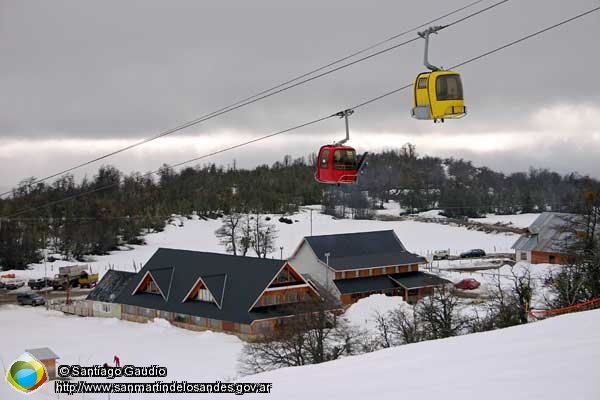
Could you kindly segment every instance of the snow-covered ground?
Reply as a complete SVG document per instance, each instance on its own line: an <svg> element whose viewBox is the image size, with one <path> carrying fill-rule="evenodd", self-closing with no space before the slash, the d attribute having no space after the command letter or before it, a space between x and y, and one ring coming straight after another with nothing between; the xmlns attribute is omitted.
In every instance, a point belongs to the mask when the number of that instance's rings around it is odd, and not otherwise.
<svg viewBox="0 0 600 400"><path fill-rule="evenodd" d="M247 382L273 382L273 389L270 395L253 395L253 398L298 400L311 399L344 399L349 400L414 398L456 400L475 399L498 400L562 400L566 399L595 400L600 399L600 380L598 376L598 361L600 357L600 310L561 316L535 323L494 331L402 346L313 366L282 369L244 378Z"/></svg>
<svg viewBox="0 0 600 400"><path fill-rule="evenodd" d="M275 224L279 231L274 252L269 255L278 259L282 253L284 258L291 255L304 236L311 235L311 214L309 208L316 209L312 213L312 233L316 235L393 229L409 251L426 256L438 249L450 249L453 255L472 248L480 248L488 252L511 252L510 248L519 236L511 233L497 234L488 234L460 227L410 221L389 221L336 219L319 213L320 207L306 207L299 213L288 217L296 222L288 224L278 222L279 215L271 215L271 222ZM163 232L145 235L146 246L132 246L132 250L115 252L106 256L97 256L89 263L93 272L99 272L101 276L109 268L133 271L145 263L159 247L163 247L225 253L224 247L220 245L213 232L221 226L220 220L182 219L183 227L177 221L166 226ZM7 271L16 273L18 278L27 279L34 277L52 276L59 271L57 267L76 263L72 261L57 261L52 263L32 265L32 269L25 271ZM390 212L395 212L393 204Z"/></svg>
<svg viewBox="0 0 600 400"><path fill-rule="evenodd" d="M525 214L511 215L501 215L489 214L484 218L473 218L469 219L470 221L489 224L494 224L499 223L508 225L519 228L525 228L530 226L533 221L541 214L533 213L523 213Z"/></svg>
<svg viewBox="0 0 600 400"><path fill-rule="evenodd" d="M235 336L211 332L195 332L173 327L166 320L157 319L154 323L142 324L106 318L83 318L75 316L66 316L59 312L47 311L42 307L1 306L0 311L0 341L3 345L0 351L0 362L3 367L0 385L0 400L22 399L23 395L18 393L4 381L5 369L27 349L42 347L49 347L60 356L59 364L100 365L106 362L112 365L113 355L119 355L122 365L150 366L154 364L168 368L168 378L154 378L145 380L152 382L156 380L187 380L191 382L209 382L231 380L237 377L237 362L243 343ZM58 399L51 385L45 385L31 398ZM107 394L94 396L87 394L86 399L107 399ZM122 378L120 382L145 381L141 379ZM84 397L61 395L60 398L79 399ZM107 382L101 378L88 381ZM135 398L144 398L142 394Z"/></svg>

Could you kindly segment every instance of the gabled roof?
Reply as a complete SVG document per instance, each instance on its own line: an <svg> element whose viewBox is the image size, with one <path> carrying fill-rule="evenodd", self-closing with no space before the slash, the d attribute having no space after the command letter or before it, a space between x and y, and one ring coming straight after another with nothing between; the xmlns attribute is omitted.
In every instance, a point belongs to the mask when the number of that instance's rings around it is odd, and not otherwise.
<svg viewBox="0 0 600 400"><path fill-rule="evenodd" d="M555 252L564 252L566 247L574 242L575 238L573 227L582 222L581 217L575 214L549 212L545 212L540 214L532 224L527 229L527 233L522 235L511 247L517 251L532 251Z"/></svg>
<svg viewBox="0 0 600 400"><path fill-rule="evenodd" d="M157 251L117 297L116 302L131 305L196 316L240 323L250 323L254 320L268 317L267 312L248 311L286 261L236 256L212 253L161 248ZM148 293L131 294L147 272L156 278L155 271L165 269L165 267L172 268L172 278L170 284L170 295L165 299L161 296ZM216 301L221 303L221 307L214 303L195 300L182 302L200 276Z"/></svg>
<svg viewBox="0 0 600 400"><path fill-rule="evenodd" d="M94 288L87 296L86 300L96 301L110 303L114 302L116 296L120 293L130 280L136 276L136 273L132 272L113 270L108 270Z"/></svg>
<svg viewBox="0 0 600 400"><path fill-rule="evenodd" d="M391 230L377 231L304 237L304 239L322 263L327 263L332 268L338 270L345 270L397 265L407 265L427 262L424 258L413 253L408 252L392 229ZM330 254L327 261L326 253Z"/></svg>
<svg viewBox="0 0 600 400"><path fill-rule="evenodd" d="M373 276L360 278L342 279L334 280L335 285L342 294L360 293L390 289L401 287L407 289L414 289L418 288L439 286L447 284L451 282L438 276L419 271L413 272Z"/></svg>

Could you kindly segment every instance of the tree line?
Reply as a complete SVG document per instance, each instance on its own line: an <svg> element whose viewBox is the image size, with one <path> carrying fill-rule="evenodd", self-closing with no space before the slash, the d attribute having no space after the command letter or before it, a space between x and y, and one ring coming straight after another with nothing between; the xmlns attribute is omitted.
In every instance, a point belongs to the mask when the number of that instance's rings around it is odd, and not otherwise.
<svg viewBox="0 0 600 400"><path fill-rule="evenodd" d="M104 254L126 244L141 244L145 233L162 230L172 214L189 216L195 213L202 218L214 218L235 213L250 215L295 212L301 205L322 204L323 212L341 217L374 218L373 209L380 208L389 200L395 200L410 213L439 207L449 216L478 216L489 212L510 213L551 210L555 211L584 212L583 193L600 186L598 180L574 173L563 176L545 169L531 169L527 172L507 174L476 166L467 160L417 155L415 146L408 144L399 149L370 155L360 175L357 185L343 186L318 184L314 179L315 154L295 159L288 155L271 165L260 165L252 169L238 169L234 163L226 167L211 164L188 167L177 171L165 164L155 177L139 173L125 174L109 164L101 167L97 173L78 182L72 175L65 175L50 183L35 183L35 178L26 179L14 189L11 196L0 200L0 266L5 269L21 269L41 259L40 249L45 248L66 258L81 260L92 254Z"/></svg>

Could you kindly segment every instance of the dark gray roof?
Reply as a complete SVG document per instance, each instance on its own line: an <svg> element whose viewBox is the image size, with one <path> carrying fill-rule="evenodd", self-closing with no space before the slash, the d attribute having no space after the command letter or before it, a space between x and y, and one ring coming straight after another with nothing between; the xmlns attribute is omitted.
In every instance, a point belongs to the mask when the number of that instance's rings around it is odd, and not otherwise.
<svg viewBox="0 0 600 400"><path fill-rule="evenodd" d="M151 258L137 275L135 279L131 280L115 301L120 303L190 315L242 323L246 323L280 314L276 311L248 311L286 261L226 255L222 254L160 248ZM200 276L217 302L221 301L221 308L212 302L192 301L182 302ZM162 281L157 282L166 297L147 293L131 294L143 278L147 271L154 277ZM164 268L172 269L172 278L166 278L168 274L163 272ZM159 279L154 272L161 270ZM163 288L169 281L166 291Z"/></svg>
<svg viewBox="0 0 600 400"><path fill-rule="evenodd" d="M124 271L112 270L108 270L92 291L88 295L86 299L89 300L110 303L112 303L116 297L132 278L136 276L136 273ZM111 298L113 294L115 297Z"/></svg>
<svg viewBox="0 0 600 400"><path fill-rule="evenodd" d="M532 251L555 252L562 252L570 244L576 240L575 229L584 222L581 217L574 214L549 212L545 212L540 214L532 224L527 229L527 233L522 235L511 247L517 251Z"/></svg>
<svg viewBox="0 0 600 400"><path fill-rule="evenodd" d="M425 287L440 286L451 282L438 276L425 273L420 272L413 272L365 277L361 278L344 279L334 280L335 285L342 294L358 293L391 289L401 287L408 289L413 289Z"/></svg>
<svg viewBox="0 0 600 400"><path fill-rule="evenodd" d="M53 360L61 358L50 349L48 348L37 348L35 349L26 349L25 351L31 355L33 357L38 360Z"/></svg>
<svg viewBox="0 0 600 400"><path fill-rule="evenodd" d="M305 237L306 242L310 245L315 254L324 264L327 260L325 253L330 253L328 263L333 269L341 270L367 268L380 266L407 265L427 262L424 258L415 254L408 252L396 235L392 230L339 234Z"/></svg>
<svg viewBox="0 0 600 400"><path fill-rule="evenodd" d="M399 287L400 286L387 276L389 275L378 275L380 276L365 277L361 278L345 279L334 280L334 282L341 294L345 294L366 292L378 290L385 290Z"/></svg>
<svg viewBox="0 0 600 400"><path fill-rule="evenodd" d="M447 280L436 275L424 273L424 272L419 271L417 272L412 272L396 274L390 275L390 278L397 282L402 286L408 289L413 289L425 287L439 286L451 283L451 281Z"/></svg>

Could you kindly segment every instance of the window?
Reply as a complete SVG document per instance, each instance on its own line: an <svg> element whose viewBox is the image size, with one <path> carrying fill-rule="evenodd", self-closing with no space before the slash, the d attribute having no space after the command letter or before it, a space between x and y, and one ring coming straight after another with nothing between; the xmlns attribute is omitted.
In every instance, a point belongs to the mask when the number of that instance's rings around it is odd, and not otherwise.
<svg viewBox="0 0 600 400"><path fill-rule="evenodd" d="M160 318L162 318L166 320L170 320L171 318L171 312L161 310L159 313Z"/></svg>
<svg viewBox="0 0 600 400"><path fill-rule="evenodd" d="M128 305L123 305L123 307L122 312L128 314L135 315L137 314L136 310L137 308L136 306Z"/></svg>
<svg viewBox="0 0 600 400"><path fill-rule="evenodd" d="M299 293L295 292L285 293L285 302L288 303L293 303L298 302L300 301L300 297Z"/></svg>
<svg viewBox="0 0 600 400"><path fill-rule="evenodd" d="M182 314L178 313L176 314L175 315L175 320L176 322L187 323L188 321L188 317L186 314Z"/></svg>
<svg viewBox="0 0 600 400"><path fill-rule="evenodd" d="M438 100L463 100L463 92L460 77L458 74L453 74L451 75L446 75L438 76L436 80L436 92Z"/></svg>
<svg viewBox="0 0 600 400"><path fill-rule="evenodd" d="M197 299L198 300L209 302L213 302L213 298L209 290L204 288L200 288L198 292Z"/></svg>
<svg viewBox="0 0 600 400"><path fill-rule="evenodd" d="M341 170L351 170L356 169L357 164L356 159L356 155L355 150L351 149L347 149L343 150L334 150L334 169Z"/></svg>
<svg viewBox="0 0 600 400"><path fill-rule="evenodd" d="M240 324L240 332L244 334L250 334L251 332L251 330L250 325L246 324Z"/></svg>
<svg viewBox="0 0 600 400"><path fill-rule="evenodd" d="M415 296L419 294L419 289L412 289L408 290L408 296Z"/></svg>
<svg viewBox="0 0 600 400"><path fill-rule="evenodd" d="M152 280L150 280L145 290L145 292L155 294L161 294L159 289L155 282Z"/></svg>
<svg viewBox="0 0 600 400"><path fill-rule="evenodd" d="M556 259L555 255L550 255L549 258L549 263L551 264L555 264L556 260Z"/></svg>
<svg viewBox="0 0 600 400"><path fill-rule="evenodd" d="M428 78L426 77L421 77L423 78L419 78L418 83L417 89L423 89L427 88L427 84Z"/></svg>
<svg viewBox="0 0 600 400"><path fill-rule="evenodd" d="M207 321L206 318L194 316L192 318L193 325L194 324L198 326L205 326L207 325Z"/></svg>
<svg viewBox="0 0 600 400"><path fill-rule="evenodd" d="M101 307L101 311L106 313L110 313L112 310L112 306L109 304L102 304Z"/></svg>
<svg viewBox="0 0 600 400"><path fill-rule="evenodd" d="M324 150L321 154L320 164L320 168L328 169L328 166L329 150Z"/></svg>
<svg viewBox="0 0 600 400"><path fill-rule="evenodd" d="M140 307L140 314L144 316L145 317L151 318L155 317L155 310L147 308Z"/></svg>
<svg viewBox="0 0 600 400"><path fill-rule="evenodd" d="M527 252L521 252L520 257L521 260L527 260Z"/></svg>
<svg viewBox="0 0 600 400"><path fill-rule="evenodd" d="M221 320L209 319L209 324L210 328L217 329L221 329Z"/></svg>

